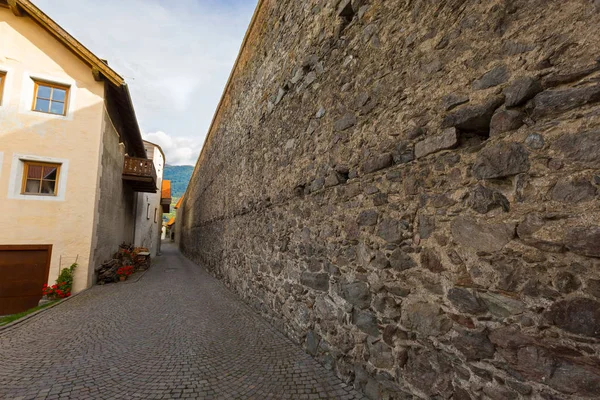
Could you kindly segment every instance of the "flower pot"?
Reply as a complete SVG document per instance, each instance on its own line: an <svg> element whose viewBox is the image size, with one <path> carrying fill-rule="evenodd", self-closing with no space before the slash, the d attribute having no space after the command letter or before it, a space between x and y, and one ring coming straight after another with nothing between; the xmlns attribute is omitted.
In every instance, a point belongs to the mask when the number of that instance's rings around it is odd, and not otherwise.
<svg viewBox="0 0 600 400"><path fill-rule="evenodd" d="M119 279L122 283L124 281L128 278L125 276L120 276Z"/></svg>

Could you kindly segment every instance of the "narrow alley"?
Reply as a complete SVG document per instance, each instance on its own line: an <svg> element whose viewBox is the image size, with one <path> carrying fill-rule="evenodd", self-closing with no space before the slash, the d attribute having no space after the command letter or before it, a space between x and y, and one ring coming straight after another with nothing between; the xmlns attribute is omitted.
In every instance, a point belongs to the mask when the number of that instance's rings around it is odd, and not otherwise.
<svg viewBox="0 0 600 400"><path fill-rule="evenodd" d="M183 398L213 399L358 399L362 397L321 366L300 348L274 329L202 268L185 259L173 245L165 245L163 253L141 279L103 286L96 286L71 299L16 326L0 332L0 399L160 399Z"/></svg>

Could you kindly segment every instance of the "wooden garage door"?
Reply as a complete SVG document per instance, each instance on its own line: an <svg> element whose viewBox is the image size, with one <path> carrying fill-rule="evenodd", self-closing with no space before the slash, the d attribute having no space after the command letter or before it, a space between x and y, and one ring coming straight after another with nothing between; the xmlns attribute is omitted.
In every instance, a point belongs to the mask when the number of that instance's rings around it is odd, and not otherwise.
<svg viewBox="0 0 600 400"><path fill-rule="evenodd" d="M6 315L21 312L36 306L42 296L42 286L48 281L52 245L18 245L12 246L0 245L0 315Z"/></svg>

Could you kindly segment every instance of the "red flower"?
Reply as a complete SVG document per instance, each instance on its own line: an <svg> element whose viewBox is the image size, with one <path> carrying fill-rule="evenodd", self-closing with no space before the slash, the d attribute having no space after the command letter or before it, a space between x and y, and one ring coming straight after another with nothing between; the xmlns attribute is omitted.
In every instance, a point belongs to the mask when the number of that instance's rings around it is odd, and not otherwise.
<svg viewBox="0 0 600 400"><path fill-rule="evenodd" d="M134 267L132 266L127 265L120 268L116 272L118 276L130 276L134 271Z"/></svg>

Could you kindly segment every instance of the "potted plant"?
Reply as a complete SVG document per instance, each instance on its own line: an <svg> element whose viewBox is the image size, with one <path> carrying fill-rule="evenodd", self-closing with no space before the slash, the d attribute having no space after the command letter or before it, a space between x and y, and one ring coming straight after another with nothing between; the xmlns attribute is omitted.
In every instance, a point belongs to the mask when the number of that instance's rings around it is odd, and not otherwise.
<svg viewBox="0 0 600 400"><path fill-rule="evenodd" d="M129 276L133 274L134 268L133 266L129 265L125 265L117 269L116 273L119 278L120 281L125 281Z"/></svg>

